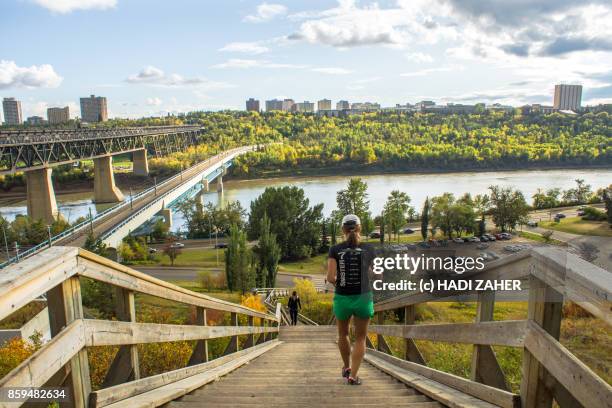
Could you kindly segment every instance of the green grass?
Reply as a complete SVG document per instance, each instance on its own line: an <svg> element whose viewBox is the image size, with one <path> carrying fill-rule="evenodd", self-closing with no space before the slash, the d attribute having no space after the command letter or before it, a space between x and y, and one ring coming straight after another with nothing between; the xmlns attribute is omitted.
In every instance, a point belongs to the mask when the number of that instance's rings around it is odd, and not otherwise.
<svg viewBox="0 0 612 408"><path fill-rule="evenodd" d="M519 236L530 240L539 242L548 243L554 245L561 245L559 246L567 245L563 242L552 238L547 241L541 234L530 232L525 231L521 231L520 233L519 231Z"/></svg>
<svg viewBox="0 0 612 408"><path fill-rule="evenodd" d="M291 262L284 262L279 264L279 272L287 273L300 274L325 274L326 270L327 254L321 254L314 257L309 258L304 260Z"/></svg>
<svg viewBox="0 0 612 408"><path fill-rule="evenodd" d="M584 220L580 217L568 217L570 218L561 219L559 223L555 222L541 222L539 225L544 228L581 235L592 235L597 236L612 237L612 229L606 221L590 221Z"/></svg>
<svg viewBox="0 0 612 408"><path fill-rule="evenodd" d="M200 267L204 269L224 269L224 249L203 249L197 248L195 249L182 249L180 255L175 259L174 266L177 267ZM157 260L148 264L163 266L170 266L171 262L167 255L166 255L160 250L157 256ZM219 263L217 265L217 252L218 254Z"/></svg>

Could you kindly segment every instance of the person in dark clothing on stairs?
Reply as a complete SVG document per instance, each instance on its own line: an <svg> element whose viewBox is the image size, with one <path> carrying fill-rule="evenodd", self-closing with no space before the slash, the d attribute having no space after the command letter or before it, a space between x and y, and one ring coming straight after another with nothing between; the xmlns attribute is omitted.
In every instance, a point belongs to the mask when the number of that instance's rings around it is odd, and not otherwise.
<svg viewBox="0 0 612 408"><path fill-rule="evenodd" d="M301 304L299 296L297 296L297 292L293 291L292 295L289 299L288 302L288 306L290 314L291 321L291 325L297 325L298 310L301 309Z"/></svg>
<svg viewBox="0 0 612 408"><path fill-rule="evenodd" d="M349 385L360 385L361 381L357 374L365 354L367 330L370 318L374 315L373 297L370 284L371 265L375 254L373 246L360 242L361 226L359 216L350 213L342 219L342 229L345 241L330 248L328 258L327 281L335 285L335 293L333 303L333 311L335 315L338 329L338 346L343 363L342 376L346 378ZM355 341L352 352L349 339L349 325L352 317L355 328Z"/></svg>

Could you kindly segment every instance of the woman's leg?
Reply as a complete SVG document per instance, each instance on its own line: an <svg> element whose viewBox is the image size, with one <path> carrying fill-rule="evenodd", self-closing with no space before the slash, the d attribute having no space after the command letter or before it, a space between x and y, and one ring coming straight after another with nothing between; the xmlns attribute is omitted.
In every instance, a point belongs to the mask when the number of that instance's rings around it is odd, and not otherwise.
<svg viewBox="0 0 612 408"><path fill-rule="evenodd" d="M351 351L350 349L349 332L349 328L350 318L346 320L336 320L337 324L338 332L338 346L343 362L343 368L347 368L350 367L350 355Z"/></svg>
<svg viewBox="0 0 612 408"><path fill-rule="evenodd" d="M367 330L370 318L361 318L354 316L355 334L355 343L353 348L351 366L351 377L355 378L356 377L365 353L366 346L366 342Z"/></svg>

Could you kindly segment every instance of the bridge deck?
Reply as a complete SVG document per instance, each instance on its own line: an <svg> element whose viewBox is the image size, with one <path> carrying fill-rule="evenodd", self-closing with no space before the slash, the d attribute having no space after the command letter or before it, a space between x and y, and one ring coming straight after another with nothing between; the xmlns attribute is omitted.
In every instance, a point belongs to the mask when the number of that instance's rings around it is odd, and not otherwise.
<svg viewBox="0 0 612 408"><path fill-rule="evenodd" d="M228 407L253 406L322 407L381 407L437 408L443 406L365 362L359 371L364 383L360 386L349 386L340 375L341 362L336 345L336 329L332 326L300 326L292 327L282 326L279 339L282 344L219 380L203 387L169 404L172 408L187 408L203 406Z"/></svg>

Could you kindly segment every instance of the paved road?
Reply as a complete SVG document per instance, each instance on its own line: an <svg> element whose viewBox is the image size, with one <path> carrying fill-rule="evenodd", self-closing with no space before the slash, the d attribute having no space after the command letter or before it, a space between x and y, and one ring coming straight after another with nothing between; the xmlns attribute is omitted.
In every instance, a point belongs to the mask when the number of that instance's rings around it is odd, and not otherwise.
<svg viewBox="0 0 612 408"><path fill-rule="evenodd" d="M553 231L551 237L559 241L564 242L569 245L569 251L580 256L598 266L608 271L612 272L612 238L608 237L585 235L581 235L560 231L551 230L539 227L529 227L525 230L541 234L547 231Z"/></svg>
<svg viewBox="0 0 612 408"><path fill-rule="evenodd" d="M168 281L198 281L198 273L203 269L196 267L174 267L152 266L137 266L139 265L133 267L133 268L156 278ZM324 283L324 275L296 274L278 273L277 278L277 287L294 287L293 279L300 278L312 280L315 284L315 286L323 287ZM225 273L222 266L214 272L221 273ZM211 270L209 267L207 270Z"/></svg>
<svg viewBox="0 0 612 408"><path fill-rule="evenodd" d="M170 191L184 183L197 174L221 162L227 155L232 153L236 148L213 157L210 161L205 161L194 166L182 172L182 177L178 177L171 181L157 188L157 194L151 192L133 201L133 208L127 206L116 212L94 221L93 226L95 236L99 236L105 232L111 229L131 215L150 203L156 200L158 196ZM84 245L89 229L85 228L79 232L58 241L54 245L72 246L81 247Z"/></svg>

